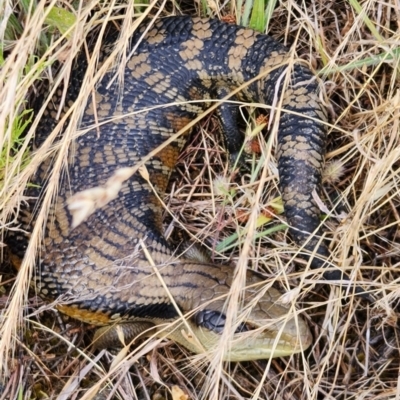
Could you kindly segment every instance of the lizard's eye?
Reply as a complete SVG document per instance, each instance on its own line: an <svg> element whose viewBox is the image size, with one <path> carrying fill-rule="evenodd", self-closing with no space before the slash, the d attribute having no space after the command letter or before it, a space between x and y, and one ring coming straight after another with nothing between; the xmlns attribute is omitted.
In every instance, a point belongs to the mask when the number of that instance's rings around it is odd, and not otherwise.
<svg viewBox="0 0 400 400"><path fill-rule="evenodd" d="M235 332L235 334L240 333L247 332L254 329L248 323L242 322L237 328Z"/></svg>

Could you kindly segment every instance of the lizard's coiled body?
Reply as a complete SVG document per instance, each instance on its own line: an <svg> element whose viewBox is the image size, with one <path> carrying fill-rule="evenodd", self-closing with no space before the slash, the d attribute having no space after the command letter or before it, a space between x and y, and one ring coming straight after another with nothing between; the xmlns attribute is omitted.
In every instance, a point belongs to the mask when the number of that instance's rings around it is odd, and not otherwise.
<svg viewBox="0 0 400 400"><path fill-rule="evenodd" d="M97 85L95 95L89 97L80 127L89 131L76 139L68 158L68 173L63 175L53 210L50 214L40 255L37 285L42 295L51 299L61 298L60 310L83 321L107 326L120 320L139 322L138 332L160 323L178 320L178 313L139 245L142 239L182 313L194 313L189 322L205 348L216 346L224 315L225 299L231 285L233 271L229 266L201 263L185 258L176 259L163 235L160 204L151 186L138 172L124 183L117 198L96 211L77 227L71 230L72 217L66 205L68 198L74 193L103 185L117 169L134 165L178 131L210 105L203 100L219 99L257 76L262 76L234 96L237 100L272 105L281 103L277 153L280 181L286 216L294 241L309 250L314 250L318 240L308 236L319 227L319 211L312 194L319 189L324 156L326 114L319 98L317 81L310 71L299 63L290 68L286 49L270 37L251 30L213 20L172 17L156 22L127 61L121 89L118 79L109 84L115 72L109 71ZM247 328L264 330L258 337L234 346L225 358L233 360L252 359L283 355L301 351L311 343L311 335L303 318L285 317L291 307L279 304L280 293L271 287L259 300L246 320ZM159 194L163 194L186 137L182 136L145 163L151 182ZM78 95L86 68L85 56L81 56L72 74L67 94L66 104L73 102ZM38 129L35 141L38 146L46 139L56 123L54 105L50 105ZM229 109L222 108L221 121L228 132L227 143L230 153L237 153L241 145L235 128L230 128ZM248 271L246 284L251 287L243 295L245 308L262 288L259 274ZM13 252L22 257L27 244L27 237L16 234L10 241ZM32 182L43 187L52 164L48 160L39 169ZM195 351L202 351L182 338L181 328L167 330L169 336ZM131 46L136 45L145 29L145 25L131 38ZM37 185L27 190L29 197L39 196L40 191ZM213 334L213 339L200 339L207 329ZM323 244L318 247L319 254L327 255L327 248ZM34 221L34 206L29 211L30 219ZM285 83L286 69L290 77Z"/></svg>

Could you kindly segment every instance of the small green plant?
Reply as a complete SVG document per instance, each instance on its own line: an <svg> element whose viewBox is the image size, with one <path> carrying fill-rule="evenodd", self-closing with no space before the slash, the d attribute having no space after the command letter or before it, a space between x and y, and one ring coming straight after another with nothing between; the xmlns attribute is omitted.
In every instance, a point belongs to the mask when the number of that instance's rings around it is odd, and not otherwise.
<svg viewBox="0 0 400 400"><path fill-rule="evenodd" d="M16 117L12 123L11 134L9 138L7 143L2 147L0 158L0 188L2 188L4 184L4 179L6 175L8 169L10 165L14 162L15 156L18 152L20 147L24 140L24 133L28 125L31 123L33 115L33 110L27 109L20 114ZM23 154L21 159L21 163L19 169L23 169L28 163L30 158L29 155L29 150L25 150Z"/></svg>

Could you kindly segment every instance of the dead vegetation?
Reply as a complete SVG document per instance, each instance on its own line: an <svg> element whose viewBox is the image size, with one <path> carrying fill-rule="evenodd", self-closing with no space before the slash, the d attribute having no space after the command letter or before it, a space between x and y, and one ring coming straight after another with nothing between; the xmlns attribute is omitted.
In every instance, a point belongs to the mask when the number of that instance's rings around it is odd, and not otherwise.
<svg viewBox="0 0 400 400"><path fill-rule="evenodd" d="M289 0L277 3L268 25L269 33L296 50L298 57L307 60L322 78L328 96L331 120L323 201L329 216L325 224L334 262L347 270L351 277L374 295L376 303L369 305L351 296L343 301L340 289L322 285L320 274L309 271L300 259L294 258L296 250L277 217L261 226L252 237L247 254L250 266L263 272L267 280L276 279L276 286L296 296L297 309L305 311L314 336L314 345L302 355L260 362L216 365L186 352L171 342L147 341L131 353L122 352L114 358L108 354L93 354L90 349L91 328L61 317L51 305L44 304L29 287L34 257L35 241L18 276L9 265L6 252L1 269L0 328L0 399L88 398L101 389L101 398L146 399L179 398L250 399L398 399L399 354L398 319L400 248L400 131L400 14L398 1L354 1L319 0L311 2ZM156 2L150 7L129 3L103 2L57 3L58 8L67 10L76 16L77 25L69 30L45 15L54 2L17 1L0 3L0 36L3 40L0 76L0 122L1 142L0 221L3 235L10 229L18 229L17 211L29 176L52 148L27 158L27 149L40 113L36 115L30 130L16 138L16 127L23 126L28 114L23 115L46 81L52 89L69 75L74 55L88 32L112 20L123 21L121 37L127 37L132 28L130 22L146 13L164 15L184 13L234 18L246 12L247 3L190 3ZM242 244L238 238L254 207L270 218L270 206L278 198L276 164L272 138L262 143L262 161L248 161L252 172L244 176L231 175L214 118L206 117L199 125L183 154L166 200L169 210L188 230L192 237L210 247L215 259L236 262ZM177 224L166 214L166 230L169 234ZM260 182L260 171L265 164L270 176ZM264 185L261 200L253 203L260 184ZM8 31L12 14L20 23ZM62 66L57 73L51 68L57 60ZM74 114L75 122L79 117L79 108Z"/></svg>

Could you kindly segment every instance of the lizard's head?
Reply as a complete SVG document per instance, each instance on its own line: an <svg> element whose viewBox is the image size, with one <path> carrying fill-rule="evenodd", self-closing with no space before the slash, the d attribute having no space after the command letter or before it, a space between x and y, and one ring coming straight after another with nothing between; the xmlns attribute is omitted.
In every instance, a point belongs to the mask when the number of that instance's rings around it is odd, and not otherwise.
<svg viewBox="0 0 400 400"><path fill-rule="evenodd" d="M233 335L227 335L226 338L230 339L225 347L223 359L229 361L246 361L282 357L301 352L310 346L312 339L311 333L304 319L298 316L293 316L293 309L271 301L272 297L282 296L275 289L269 289L266 295L255 304L249 312L239 312L236 323L231 324L231 331L234 330ZM187 321L187 325L182 324L167 335L172 339L195 353L202 353L206 351L214 351L225 344L221 339L226 325L226 313L216 310L216 304L211 303L209 308L199 311Z"/></svg>
<svg viewBox="0 0 400 400"><path fill-rule="evenodd" d="M281 293L273 288L269 288L264 295L258 298L255 290L247 289L233 323L227 324L228 306L226 301L221 299L211 302L202 309L194 313L192 317L186 320L186 324L182 324L167 334L170 338L196 353L223 351L223 359L229 361L246 361L286 356L304 351L311 345L312 336L307 324L301 316L294 315L295 311L293 307L279 303ZM224 331L227 326L231 332Z"/></svg>

